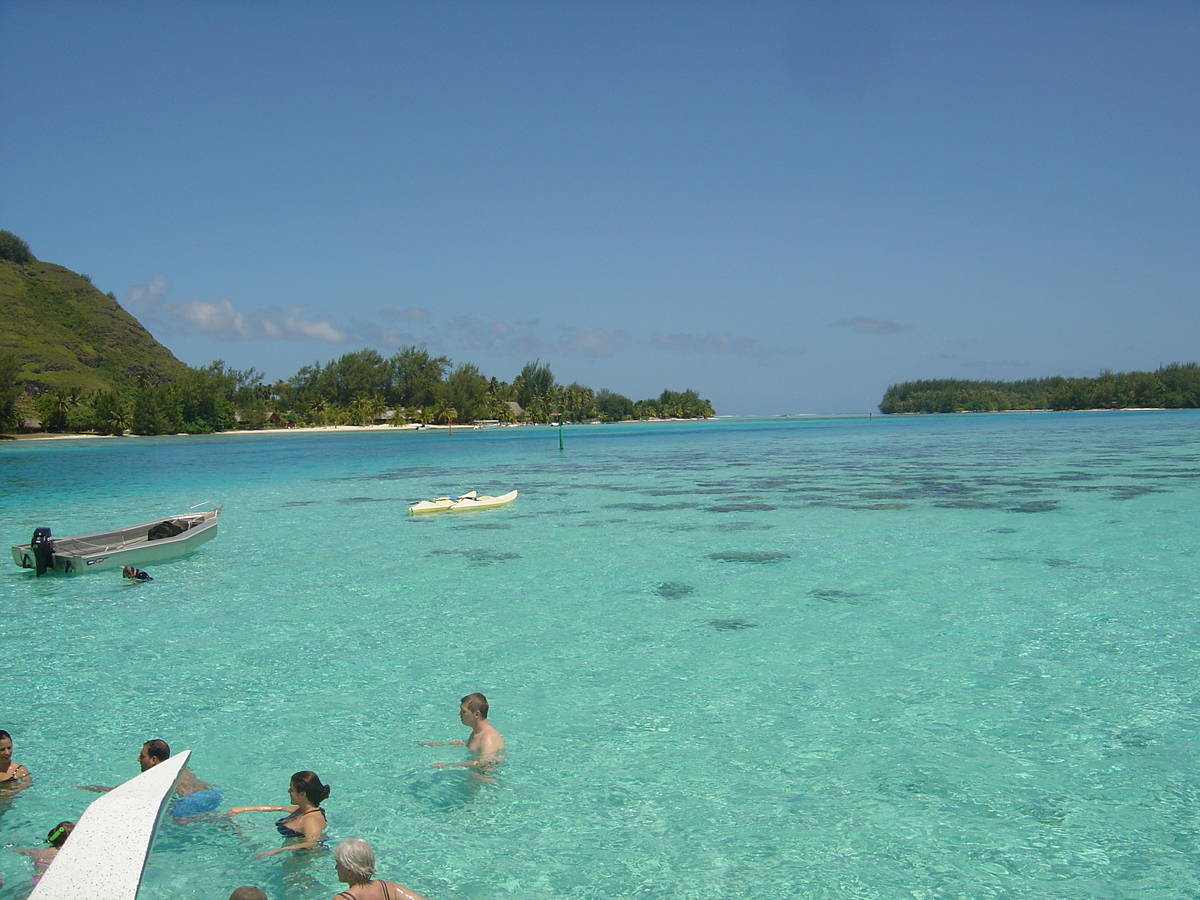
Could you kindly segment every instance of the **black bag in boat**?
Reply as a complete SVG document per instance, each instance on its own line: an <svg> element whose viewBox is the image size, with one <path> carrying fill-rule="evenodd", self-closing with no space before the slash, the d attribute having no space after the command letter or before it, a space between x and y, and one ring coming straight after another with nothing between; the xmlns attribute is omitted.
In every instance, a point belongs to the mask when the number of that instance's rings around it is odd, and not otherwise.
<svg viewBox="0 0 1200 900"><path fill-rule="evenodd" d="M148 532L147 537L147 541L152 541L176 536L186 530L186 528L169 520L166 520L151 527Z"/></svg>

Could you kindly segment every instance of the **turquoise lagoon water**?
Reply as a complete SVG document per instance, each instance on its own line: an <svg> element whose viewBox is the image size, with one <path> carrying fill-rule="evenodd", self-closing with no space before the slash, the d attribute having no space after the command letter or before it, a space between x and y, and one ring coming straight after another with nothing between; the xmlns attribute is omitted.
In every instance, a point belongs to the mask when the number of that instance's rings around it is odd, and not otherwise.
<svg viewBox="0 0 1200 900"><path fill-rule="evenodd" d="M0 809L0 843L33 847L59 819L76 817L93 796L71 786L131 778L139 745L152 736L193 751L193 770L225 791L225 805L285 802L289 774L312 768L331 784L329 838L365 836L378 848L381 873L439 900L510 898L1200 898L1198 565L1200 454L1198 412L1140 412L731 422L566 428L564 453L552 428L446 433L285 434L25 443L0 447L0 515L10 544L44 523L62 535L148 518L209 499L225 504L219 538L189 558L153 567L154 583L135 586L110 573L36 580L9 564L0 576L2 717L37 784ZM260 883L273 898L330 897L337 888L331 857L255 859L279 843L270 814L246 814L237 830L222 819L164 826L152 850L140 898L225 897L236 884ZM461 753L415 742L460 737L458 697L483 690L511 750L497 783L478 784L464 771L430 768ZM471 488L496 493L519 487L513 507L461 516L408 517L412 501ZM1 898L24 895L29 861L0 853Z"/></svg>

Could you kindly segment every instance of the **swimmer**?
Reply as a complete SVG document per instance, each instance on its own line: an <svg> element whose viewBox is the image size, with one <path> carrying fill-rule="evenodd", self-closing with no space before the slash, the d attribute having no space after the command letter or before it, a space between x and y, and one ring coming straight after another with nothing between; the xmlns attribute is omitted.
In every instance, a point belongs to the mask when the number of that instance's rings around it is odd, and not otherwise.
<svg viewBox="0 0 1200 900"><path fill-rule="evenodd" d="M196 777L189 768L184 767L177 780L174 793L178 798L168 811L178 821L206 812L214 811L221 801L222 793ZM153 739L143 744L136 759L142 772L147 771L170 757L171 753L168 743L160 739ZM96 792L110 792L115 787L96 785L75 785L81 789Z"/></svg>
<svg viewBox="0 0 1200 900"><path fill-rule="evenodd" d="M148 573L143 570L129 566L124 566L122 570L122 577L126 579L132 579L141 582L146 582L154 580Z"/></svg>
<svg viewBox="0 0 1200 900"><path fill-rule="evenodd" d="M46 842L51 845L47 848L25 849L12 848L14 852L30 857L34 864L34 874L31 882L36 885L41 879L72 831L75 823L68 821L64 821L55 826L47 835Z"/></svg>
<svg viewBox="0 0 1200 900"><path fill-rule="evenodd" d="M319 804L330 796L330 787L322 783L317 775L309 770L294 773L289 783L288 794L294 805L281 806L267 805L233 807L226 814L230 817L249 811L280 811L289 813L275 822L278 831L287 840L283 847L257 854L259 858L287 851L315 849L324 845L323 834L327 824L326 814Z"/></svg>
<svg viewBox="0 0 1200 900"><path fill-rule="evenodd" d="M337 877L339 881L348 885L348 890L336 894L333 900L401 900L428 900L421 895L394 882L374 879L376 862L373 850L367 841L355 837L339 842L334 851Z"/></svg>
<svg viewBox="0 0 1200 900"><path fill-rule="evenodd" d="M32 785L32 777L26 767L12 761L13 743L11 735L6 731L0 729L0 791L11 793L26 789Z"/></svg>
<svg viewBox="0 0 1200 900"><path fill-rule="evenodd" d="M441 742L420 741L421 746L466 746L469 751L475 755L475 759L467 761L438 763L431 764L435 769L455 766L488 769L494 767L503 761L505 746L504 741L498 731L488 721L489 704L483 693L473 693L460 700L459 718L463 725L472 729L468 740L453 740Z"/></svg>
<svg viewBox="0 0 1200 900"><path fill-rule="evenodd" d="M268 900L266 892L256 886L245 885L237 888L230 895L229 900Z"/></svg>

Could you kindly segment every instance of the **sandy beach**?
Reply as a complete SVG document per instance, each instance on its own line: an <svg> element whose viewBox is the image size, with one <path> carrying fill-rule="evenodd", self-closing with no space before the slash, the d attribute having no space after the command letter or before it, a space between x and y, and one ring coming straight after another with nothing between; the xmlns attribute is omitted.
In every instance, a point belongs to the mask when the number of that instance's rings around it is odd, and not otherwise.
<svg viewBox="0 0 1200 900"><path fill-rule="evenodd" d="M419 431L438 432L494 430L496 428L559 427L555 424L541 423L508 423L484 428L471 424L459 424L453 425L408 423L400 426L381 424L360 426L355 425L303 426L251 429L237 429L214 433L225 435L262 435L284 433L351 433L405 431ZM3 439L21 441L134 438L147 437L130 433L122 435L101 435L93 433L60 433L37 432L25 434L7 435ZM641 423L690 422L715 421L715 416L712 420L698 419L675 419L653 418L634 420ZM602 423L567 423L573 425ZM174 436L189 436L181 432Z"/></svg>
<svg viewBox="0 0 1200 900"><path fill-rule="evenodd" d="M214 433L226 435L258 435L284 433L321 432L336 432L351 433L381 431L449 431L452 427L444 425L424 425L409 423L401 426L383 425L355 426L351 425L305 426L253 429L238 429ZM33 433L10 435L8 439L21 441L38 440L55 440L137 438L145 436L128 433L121 435L101 435L93 433L60 433L37 432ZM453 428L460 430L480 430L472 425L457 425ZM181 432L175 436L188 436ZM514 425L502 427L524 427Z"/></svg>

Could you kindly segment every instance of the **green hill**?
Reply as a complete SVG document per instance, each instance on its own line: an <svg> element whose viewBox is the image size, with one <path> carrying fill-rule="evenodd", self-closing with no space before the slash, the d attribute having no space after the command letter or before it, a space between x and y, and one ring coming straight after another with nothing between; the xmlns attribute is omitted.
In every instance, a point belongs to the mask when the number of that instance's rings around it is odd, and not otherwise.
<svg viewBox="0 0 1200 900"><path fill-rule="evenodd" d="M148 373L156 380L175 380L188 369L112 298L95 288L87 278L57 265L29 258L22 262L0 257L0 355L12 352L19 362L19 378L28 394L51 389L119 389L133 382L140 373Z"/></svg>

